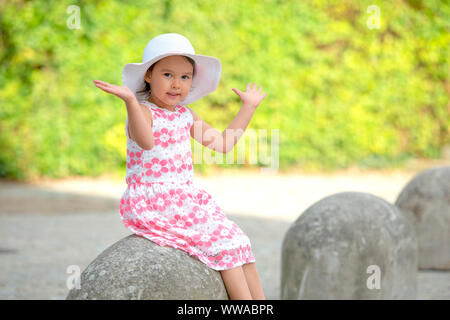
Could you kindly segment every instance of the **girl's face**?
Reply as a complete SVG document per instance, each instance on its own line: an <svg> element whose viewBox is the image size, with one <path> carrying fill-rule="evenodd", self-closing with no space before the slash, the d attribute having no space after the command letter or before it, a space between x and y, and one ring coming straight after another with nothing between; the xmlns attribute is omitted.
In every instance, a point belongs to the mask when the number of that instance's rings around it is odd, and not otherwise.
<svg viewBox="0 0 450 320"><path fill-rule="evenodd" d="M149 100L150 101L163 108L172 109L176 104L187 96L190 90L193 76L193 66L187 59L179 55L174 55L159 60L154 66L152 71L148 70L144 79L151 85L151 94Z"/></svg>

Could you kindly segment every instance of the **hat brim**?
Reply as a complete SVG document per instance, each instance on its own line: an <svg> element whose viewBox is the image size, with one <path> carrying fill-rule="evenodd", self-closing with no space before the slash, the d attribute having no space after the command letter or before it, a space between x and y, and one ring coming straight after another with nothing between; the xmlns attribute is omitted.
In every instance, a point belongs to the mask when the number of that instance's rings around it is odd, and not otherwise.
<svg viewBox="0 0 450 320"><path fill-rule="evenodd" d="M145 83L144 79L146 72L151 65L159 60L168 56L177 55L187 56L193 59L196 64L196 71L191 86L191 90L184 100L180 101L179 104L186 105L191 103L215 91L220 80L221 72L221 62L216 58L209 56L187 53L165 53L142 63L128 63L123 67L122 76L122 83L132 91L139 100L145 96L141 94L137 94L137 92L145 89Z"/></svg>

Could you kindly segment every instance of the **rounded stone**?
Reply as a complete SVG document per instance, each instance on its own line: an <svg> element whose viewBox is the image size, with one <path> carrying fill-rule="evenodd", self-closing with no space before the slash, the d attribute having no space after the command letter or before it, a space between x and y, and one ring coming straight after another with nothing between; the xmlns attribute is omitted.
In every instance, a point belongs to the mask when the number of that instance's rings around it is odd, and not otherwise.
<svg viewBox="0 0 450 320"><path fill-rule="evenodd" d="M395 203L414 223L418 240L419 262L419 269L431 269L450 270L450 167L446 166L424 170L415 176L403 189L399 195Z"/></svg>
<svg viewBox="0 0 450 320"><path fill-rule="evenodd" d="M415 299L417 288L417 274L418 261L417 242L413 224L397 207L374 195L358 192L343 192L322 199L310 207L291 225L283 240L282 251L281 298L282 299Z"/></svg>
<svg viewBox="0 0 450 320"><path fill-rule="evenodd" d="M212 300L227 300L228 296L220 273L208 267L197 259L180 250L169 247L161 246L143 237L132 234L115 243L104 251L88 265L81 275L80 289L71 289L66 299L70 300L81 299L114 300L118 299L157 300L161 299L182 300L188 299L193 300L203 299Z"/></svg>

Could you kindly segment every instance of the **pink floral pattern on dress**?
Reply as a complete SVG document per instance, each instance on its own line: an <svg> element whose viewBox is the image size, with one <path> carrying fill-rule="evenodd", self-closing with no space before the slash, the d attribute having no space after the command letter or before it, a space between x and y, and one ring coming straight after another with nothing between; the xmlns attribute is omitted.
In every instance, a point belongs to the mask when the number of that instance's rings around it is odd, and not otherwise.
<svg viewBox="0 0 450 320"><path fill-rule="evenodd" d="M148 200L151 204L150 209L157 211L165 211L171 205L171 201L168 194L161 193L157 193L155 197L151 197L150 200Z"/></svg>
<svg viewBox="0 0 450 320"><path fill-rule="evenodd" d="M167 128L163 128L159 131L155 131L153 132L155 145L160 145L164 148L168 148L169 144L173 144L177 141L174 138L174 130L168 131Z"/></svg>
<svg viewBox="0 0 450 320"><path fill-rule="evenodd" d="M128 136L127 128L128 120L124 130L127 136L127 172L126 176L127 188L121 198L119 208L120 216L124 226L137 235L144 237L162 246L168 246L182 250L198 259L214 270L230 269L248 263L255 262L250 241L243 231L232 221L228 219L223 211L210 194L196 186L193 179L193 165L190 138L190 129L193 124L193 117L188 107L179 105L172 111L161 108L147 101L141 101L151 111L153 118L153 130L155 145L151 150L144 150Z"/></svg>
<svg viewBox="0 0 450 320"><path fill-rule="evenodd" d="M168 162L167 160L161 160L155 157L150 161L152 162L146 162L143 166L147 169L144 173L148 176L152 176L152 175L157 178L168 172L169 170L167 166Z"/></svg>
<svg viewBox="0 0 450 320"><path fill-rule="evenodd" d="M193 209L193 210L189 215L189 217L193 219L193 221L195 224L200 223L206 223L208 220L208 216L205 210L204 210L197 206L196 205Z"/></svg>
<svg viewBox="0 0 450 320"><path fill-rule="evenodd" d="M183 205L183 201L187 199L187 195L183 192L183 189L179 188L175 189L171 189L169 192L169 194L174 204L178 206L178 207L182 207Z"/></svg>
<svg viewBox="0 0 450 320"><path fill-rule="evenodd" d="M208 202L211 197L210 195L205 192L201 192L197 194L196 198L198 202L200 205L204 204L204 205L208 204Z"/></svg>
<svg viewBox="0 0 450 320"><path fill-rule="evenodd" d="M140 158L142 154L142 152L130 152L127 148L127 168L129 168L134 165L137 164L141 164L141 160Z"/></svg>

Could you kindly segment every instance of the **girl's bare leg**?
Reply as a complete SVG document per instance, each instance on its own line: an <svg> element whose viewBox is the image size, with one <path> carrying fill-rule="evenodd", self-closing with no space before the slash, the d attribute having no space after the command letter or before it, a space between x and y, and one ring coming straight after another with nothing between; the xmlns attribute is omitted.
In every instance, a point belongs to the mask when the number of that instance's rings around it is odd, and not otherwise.
<svg viewBox="0 0 450 320"><path fill-rule="evenodd" d="M258 272L257 273L256 264L254 263L249 263L242 266L243 271L245 275L246 281L252 297L252 299L257 300L265 300L265 298L262 287Z"/></svg>
<svg viewBox="0 0 450 320"><path fill-rule="evenodd" d="M242 266L231 269L225 270L221 270L220 272L226 288L230 300L251 300L252 296L246 281L246 277L244 273Z"/></svg>

